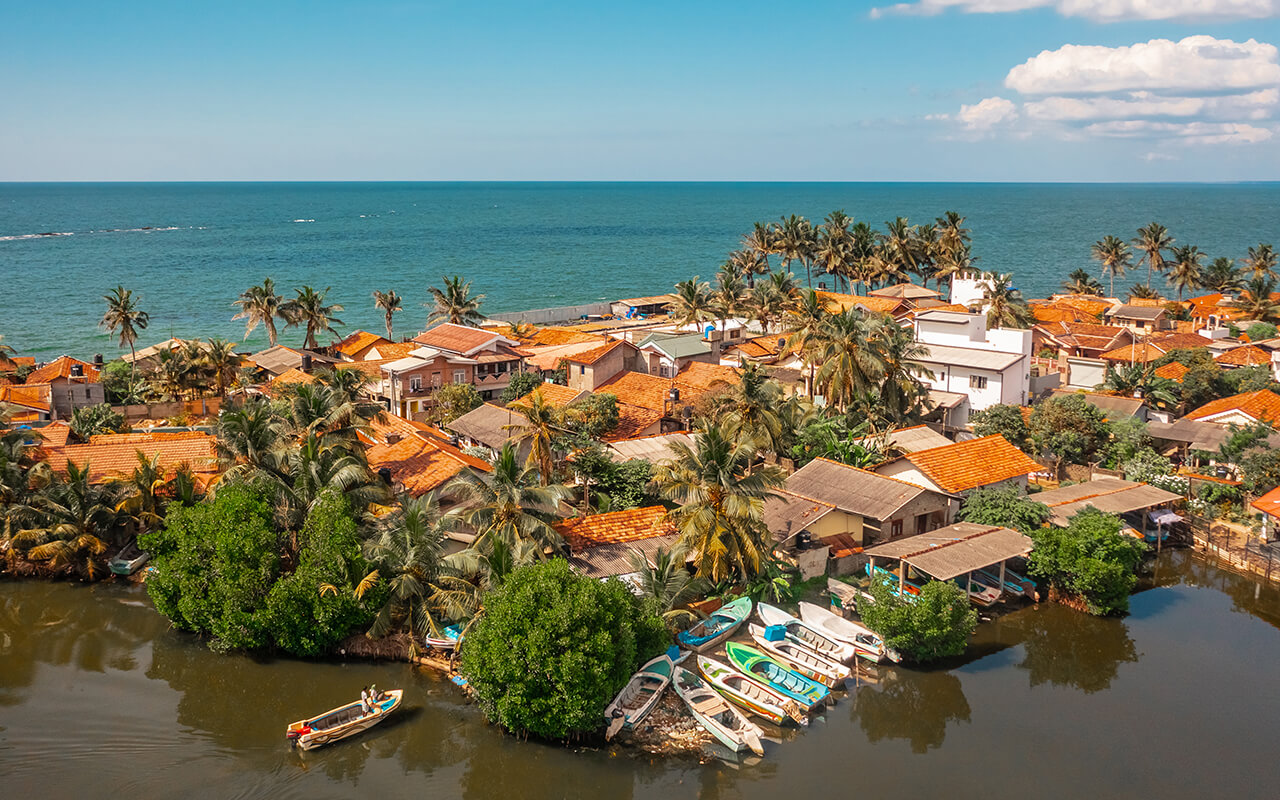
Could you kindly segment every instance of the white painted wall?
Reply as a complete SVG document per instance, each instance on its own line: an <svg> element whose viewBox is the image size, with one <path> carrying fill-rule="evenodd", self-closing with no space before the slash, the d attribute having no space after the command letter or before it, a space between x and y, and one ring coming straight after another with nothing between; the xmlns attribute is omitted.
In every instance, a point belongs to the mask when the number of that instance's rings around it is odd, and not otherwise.
<svg viewBox="0 0 1280 800"><path fill-rule="evenodd" d="M1080 388L1091 390L1105 380L1106 370L1106 362L1100 359L1091 359L1079 357L1071 357L1067 359L1068 366L1067 388L1075 389Z"/></svg>
<svg viewBox="0 0 1280 800"><path fill-rule="evenodd" d="M914 321L916 340L922 343L1020 355L1021 359L1003 370L988 370L936 362L927 362L934 375L934 380L925 380L932 388L967 395L969 408L958 415L957 424L967 424L968 410L982 410L997 404L1025 405L1028 401L1030 390L1030 359L1032 344L1032 332L1028 330L1006 329L987 330L985 317L979 314L959 315L949 311L947 319L930 319L925 314ZM987 377L987 387L975 389L971 384L971 376Z"/></svg>

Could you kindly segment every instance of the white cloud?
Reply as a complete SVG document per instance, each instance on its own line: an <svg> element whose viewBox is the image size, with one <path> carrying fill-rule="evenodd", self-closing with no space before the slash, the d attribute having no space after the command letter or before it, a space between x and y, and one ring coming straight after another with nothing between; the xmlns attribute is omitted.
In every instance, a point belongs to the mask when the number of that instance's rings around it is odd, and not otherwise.
<svg viewBox="0 0 1280 800"><path fill-rule="evenodd" d="M973 131L984 131L989 130L998 125L1012 120L1019 114L1016 104L1007 99L999 97L990 97L972 105L962 105L955 117L966 129Z"/></svg>
<svg viewBox="0 0 1280 800"><path fill-rule="evenodd" d="M1175 161L1179 160L1177 156L1167 153L1155 151L1146 153L1142 157L1143 160L1148 162L1167 161Z"/></svg>
<svg viewBox="0 0 1280 800"><path fill-rule="evenodd" d="M1062 16L1087 18L1099 22L1139 20L1220 21L1247 19L1260 19L1280 16L1280 0L919 0L911 3L901 3L871 10L871 17L878 18L889 15L911 15L932 16L954 9L964 13L1005 13L1052 7Z"/></svg>
<svg viewBox="0 0 1280 800"><path fill-rule="evenodd" d="M1168 90L1186 92L1219 92L1260 88L1280 84L1280 69L1276 46L1251 39L1242 43L1198 34L1178 41L1158 39L1123 47L1068 45L1053 51L1044 51L1012 69L1006 78L1004 85L1022 94L1083 94L1146 90Z"/></svg>
<svg viewBox="0 0 1280 800"><path fill-rule="evenodd" d="M1094 123L1083 128L1089 134L1119 138L1166 139L1176 139L1188 144L1210 145L1215 144L1253 144L1271 139L1273 134L1270 130L1242 123L1224 123L1190 122L1175 123L1144 120L1127 120Z"/></svg>
<svg viewBox="0 0 1280 800"><path fill-rule="evenodd" d="M1270 117L1280 103L1280 90L1273 88L1235 95L1189 97L1185 96L1163 96L1148 92L1134 92L1124 96L1089 97L1085 98L1054 96L1025 103L1022 109L1029 117L1040 120L1074 122L1113 119L1140 118L1195 118L1263 120Z"/></svg>

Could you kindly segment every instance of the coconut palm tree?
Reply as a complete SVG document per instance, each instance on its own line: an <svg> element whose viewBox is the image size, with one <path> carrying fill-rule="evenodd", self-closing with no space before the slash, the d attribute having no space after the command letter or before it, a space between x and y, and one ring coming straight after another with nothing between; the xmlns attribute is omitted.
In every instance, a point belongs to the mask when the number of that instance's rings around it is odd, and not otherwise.
<svg viewBox="0 0 1280 800"><path fill-rule="evenodd" d="M775 224L775 246L782 260L782 268L787 269L793 261L799 260L805 267L808 287L812 289L812 280L811 267L816 246L816 236L812 223L806 218L793 215L781 218L780 222Z"/></svg>
<svg viewBox="0 0 1280 800"><path fill-rule="evenodd" d="M768 274L771 268L767 257L778 252L775 233L767 223L755 222L751 233L744 235L742 239L742 249L752 253L751 265L759 265L758 274ZM746 272L749 284L754 289L754 275L758 273L754 270Z"/></svg>
<svg viewBox="0 0 1280 800"><path fill-rule="evenodd" d="M989 327L1029 328L1035 324L1035 318L1028 305L1021 297L1021 292L1012 285L1013 275L988 273L984 277L987 284L984 293L988 309L987 317Z"/></svg>
<svg viewBox="0 0 1280 800"><path fill-rule="evenodd" d="M436 494L431 493L417 498L405 494L400 496L397 508L377 522L374 536L364 543L364 555L375 568L355 590L361 595L378 582L387 585L387 600L375 617L369 632L369 636L378 637L406 628L412 635L414 651L418 640L430 636L440 636L442 602L441 577L446 570L444 550L448 532L455 518L442 514Z"/></svg>
<svg viewBox="0 0 1280 800"><path fill-rule="evenodd" d="M288 425L285 419L276 413L269 398L259 395L251 395L236 405L223 408L219 414L216 430L216 449L220 466L226 471L235 470L243 474L261 470L280 474L283 448L287 445Z"/></svg>
<svg viewBox="0 0 1280 800"><path fill-rule="evenodd" d="M371 294L375 302L375 307L383 311L385 316L385 326L387 339L394 341L393 328L393 315L402 309L402 299L393 289L387 292L375 291Z"/></svg>
<svg viewBox="0 0 1280 800"><path fill-rule="evenodd" d="M303 325L305 329L304 348L314 349L318 348L317 333L326 332L335 337L337 333L333 326L345 324L334 315L344 310L343 306L339 304L325 305L325 298L330 287L318 292L310 286L305 285L300 289L295 290L297 296L281 306L281 311L289 326Z"/></svg>
<svg viewBox="0 0 1280 800"><path fill-rule="evenodd" d="M936 219L937 238L936 253L937 265L933 273L940 290L943 280L949 280L957 273L970 268L974 259L971 254L971 231L963 226L967 218L954 211L946 211L943 216Z"/></svg>
<svg viewBox="0 0 1280 800"><path fill-rule="evenodd" d="M785 477L779 467L768 465L752 469L757 450L747 441L735 441L718 427L703 423L699 427L693 448L680 442L672 445L673 458L655 466L654 482L662 496L680 506L669 513L678 528L681 543L695 553L699 576L714 583L734 576L747 580L759 572L767 560L771 545L771 535L762 520L764 502L783 482Z"/></svg>
<svg viewBox="0 0 1280 800"><path fill-rule="evenodd" d="M1095 388L1100 391L1127 397L1141 397L1163 408L1172 408L1178 404L1177 389L1174 381L1155 375L1154 363L1116 366L1108 365L1104 381Z"/></svg>
<svg viewBox="0 0 1280 800"><path fill-rule="evenodd" d="M852 238L850 230L852 219L841 209L829 213L816 232L814 255L815 264L825 273L833 276L834 287L838 289L840 279L849 280L853 270L852 257Z"/></svg>
<svg viewBox="0 0 1280 800"><path fill-rule="evenodd" d="M551 526L556 508L573 495L568 488L560 484L543 484L537 468L521 468L513 446L509 441L493 462L493 472L483 473L470 469L451 481L444 490L462 500L459 508L451 512L478 534L473 546L482 553L490 553L497 542L511 549L524 542L535 544L539 557L544 557L546 550L558 548L562 539Z"/></svg>
<svg viewBox="0 0 1280 800"><path fill-rule="evenodd" d="M108 307L100 322L100 326L117 338L121 348L128 346L131 354L130 377L132 382L134 375L136 356L135 346L139 331L146 329L149 323L149 314L139 309L132 291L119 286L103 297Z"/></svg>
<svg viewBox="0 0 1280 800"><path fill-rule="evenodd" d="M275 322L277 318L285 319L281 310L285 300L276 293L273 280L267 277L261 286L253 286L240 295L239 299L232 304L239 307L240 311L232 317L233 320L246 319L245 340L260 323L266 327L270 346L276 346L278 337Z"/></svg>
<svg viewBox="0 0 1280 800"><path fill-rule="evenodd" d="M801 291L786 308L782 322L783 330L786 334L786 352L800 354L809 364L808 393L813 394L816 367L812 356L821 343L823 326L829 314L825 304L817 293L811 289Z"/></svg>
<svg viewBox="0 0 1280 800"><path fill-rule="evenodd" d="M538 471L543 486L547 486L553 476L556 445L565 431L564 421L559 410L544 398L542 391L539 387L522 399L516 407L525 418L524 422L502 426L511 435L509 439L518 446L527 445L529 450L526 462L527 467Z"/></svg>
<svg viewBox="0 0 1280 800"><path fill-rule="evenodd" d="M867 344L873 327L867 314L854 307L826 317L817 334L815 347L810 356L811 361L821 364L816 375L816 382L831 405L845 411L856 392L865 391L878 383L882 370L876 352Z"/></svg>
<svg viewBox="0 0 1280 800"><path fill-rule="evenodd" d="M1263 243L1255 247L1249 247L1247 256L1244 260L1244 267L1255 277L1274 277L1277 265L1277 256L1272 245Z"/></svg>
<svg viewBox="0 0 1280 800"><path fill-rule="evenodd" d="M636 575L641 596L654 599L668 625L677 625L697 619L697 615L686 606L706 590L705 582L693 576L686 567L689 549L678 541L671 549L658 547L650 559L634 548L628 555L633 573Z"/></svg>
<svg viewBox="0 0 1280 800"><path fill-rule="evenodd" d="M443 276L444 288L429 287L429 291L433 299L433 303L423 305L434 309L428 318L428 325L434 322L441 321L461 325L477 326L486 318L479 310L486 295L471 295L471 282L463 280L461 276Z"/></svg>
<svg viewBox="0 0 1280 800"><path fill-rule="evenodd" d="M904 277L919 273L922 253L918 230L915 226L911 226L905 217L897 217L892 221L885 222L886 230L881 237L881 257L887 266L892 264L892 269L887 271Z"/></svg>
<svg viewBox="0 0 1280 800"><path fill-rule="evenodd" d="M241 361L240 357L234 351L234 343L218 338L210 339L202 354L204 365L215 388L219 397L225 397L229 388L234 382L237 376Z"/></svg>
<svg viewBox="0 0 1280 800"><path fill-rule="evenodd" d="M1201 287L1203 273L1203 264L1204 254L1195 246L1180 246L1172 248L1173 261L1169 269L1168 280L1178 291L1178 299L1180 303L1185 289Z"/></svg>
<svg viewBox="0 0 1280 800"><path fill-rule="evenodd" d="M705 321L716 318L709 286L706 282L700 282L696 275L693 279L682 281L676 284L676 299L671 305L673 315L680 326L692 325L696 326Z"/></svg>
<svg viewBox="0 0 1280 800"><path fill-rule="evenodd" d="M1118 237L1111 235L1107 235L1101 240L1095 242L1091 249L1092 258L1102 265L1104 275L1110 277L1110 296L1115 297L1114 281L1117 276L1123 277L1127 268L1131 267L1131 252L1128 244Z"/></svg>
<svg viewBox="0 0 1280 800"><path fill-rule="evenodd" d="M738 317L747 310L747 303L746 287L739 273L731 265L727 264L717 273L717 288L711 292L711 302L712 308L718 320L726 320ZM725 326L721 325L722 331Z"/></svg>
<svg viewBox="0 0 1280 800"><path fill-rule="evenodd" d="M332 388L343 398L350 403L366 403L366 387L374 381L373 377L357 369L340 367L332 369L321 369L316 374L318 382ZM385 412L378 403L363 405L363 414L370 420L381 419Z"/></svg>
<svg viewBox="0 0 1280 800"><path fill-rule="evenodd" d="M1062 283L1062 289L1069 294L1100 295L1102 291L1102 285L1096 280L1084 269L1077 269L1069 274L1068 279Z"/></svg>
<svg viewBox="0 0 1280 800"><path fill-rule="evenodd" d="M1201 287L1213 293L1231 293L1239 291L1243 286L1243 281L1240 273L1235 266L1234 260L1226 257L1218 257L1211 262L1201 277Z"/></svg>
<svg viewBox="0 0 1280 800"><path fill-rule="evenodd" d="M850 229L849 248L849 256L851 276L856 283L866 285L874 273L874 266L877 256L877 235L875 231L868 223L859 221L853 224Z"/></svg>
<svg viewBox="0 0 1280 800"><path fill-rule="evenodd" d="M10 537L11 546L28 560L45 563L52 570L73 569L87 578L97 577L101 564L97 558L106 551L108 544L104 537L109 537L118 523L112 488L91 483L89 463L80 466L68 461L65 479L49 473L34 498L33 505L39 516L39 521L35 526L21 530Z"/></svg>
<svg viewBox="0 0 1280 800"><path fill-rule="evenodd" d="M1128 299L1130 302L1135 299L1145 299L1149 300L1162 298L1158 290L1142 284L1137 284L1130 288Z"/></svg>
<svg viewBox="0 0 1280 800"><path fill-rule="evenodd" d="M161 524L164 518L165 500L164 493L169 484L159 453L150 459L140 450L137 454L137 464L130 476L113 482L118 500L114 510L132 520L138 532L143 532Z"/></svg>
<svg viewBox="0 0 1280 800"><path fill-rule="evenodd" d="M1164 272L1166 261L1162 252L1171 248L1175 242L1165 226L1155 222L1151 222L1146 226L1138 229L1138 235L1133 241L1134 247L1144 253L1136 265L1140 267L1144 261L1148 264L1148 272L1146 286L1150 287L1152 272Z"/></svg>
<svg viewBox="0 0 1280 800"><path fill-rule="evenodd" d="M1232 302L1232 307L1240 311L1246 318L1257 321L1275 323L1280 320L1280 304L1273 296L1276 291L1277 279L1259 276L1248 280L1240 297Z"/></svg>
<svg viewBox="0 0 1280 800"><path fill-rule="evenodd" d="M928 388L921 379L933 379L933 374L922 361L929 355L928 348L916 341L911 330L904 328L888 317L873 317L867 345L872 349L879 368L879 409L899 427L914 424L922 414L924 401L928 398Z"/></svg>
<svg viewBox="0 0 1280 800"><path fill-rule="evenodd" d="M739 382L728 391L711 398L712 416L725 430L728 434L736 438L746 438L759 450L780 451L784 432L782 421L777 411L782 401L782 389L780 384L769 376L758 364L749 363L741 370Z"/></svg>
<svg viewBox="0 0 1280 800"><path fill-rule="evenodd" d="M11 361L9 356L16 352L14 348L4 343L4 335L0 333L0 364L9 364Z"/></svg>
<svg viewBox="0 0 1280 800"><path fill-rule="evenodd" d="M772 281L762 281L749 291L746 301L748 312L752 318L760 322L764 333L769 334L780 318L788 301L781 295Z"/></svg>

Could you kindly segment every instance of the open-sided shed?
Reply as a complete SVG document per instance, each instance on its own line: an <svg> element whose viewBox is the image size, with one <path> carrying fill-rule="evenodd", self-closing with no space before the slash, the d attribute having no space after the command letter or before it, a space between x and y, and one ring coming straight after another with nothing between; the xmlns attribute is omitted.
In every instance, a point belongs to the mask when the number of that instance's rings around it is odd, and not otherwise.
<svg viewBox="0 0 1280 800"><path fill-rule="evenodd" d="M875 568L877 559L885 558L899 561L898 573L900 585L905 582L906 564L939 580L948 580L973 573L978 570L998 565L1001 585L1005 586L1005 564L1009 559L1029 554L1034 546L1030 538L1012 529L967 522L961 522L931 532L869 548L865 552Z"/></svg>
<svg viewBox="0 0 1280 800"><path fill-rule="evenodd" d="M1104 477L1074 485L1046 491L1032 495L1031 499L1049 506L1054 524L1064 526L1068 524L1070 517L1086 507L1091 506L1101 511L1117 515L1156 507L1181 499L1180 495L1146 484L1109 477Z"/></svg>

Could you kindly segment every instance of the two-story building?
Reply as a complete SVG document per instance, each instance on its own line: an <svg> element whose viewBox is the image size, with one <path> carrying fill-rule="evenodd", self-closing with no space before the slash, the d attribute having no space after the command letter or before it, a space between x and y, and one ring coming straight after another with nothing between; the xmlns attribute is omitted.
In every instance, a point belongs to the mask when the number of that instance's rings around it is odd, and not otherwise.
<svg viewBox="0 0 1280 800"><path fill-rule="evenodd" d="M75 409L105 403L104 388L100 382L100 357L97 365L64 355L30 373L25 381L30 385L49 384L53 419L71 419Z"/></svg>
<svg viewBox="0 0 1280 800"><path fill-rule="evenodd" d="M906 454L877 466L876 473L959 498L975 489L1012 486L1025 492L1029 475L1043 469L1040 465L1010 443L1000 434L988 436Z"/></svg>
<svg viewBox="0 0 1280 800"><path fill-rule="evenodd" d="M509 384L511 375L523 371L524 355L515 341L494 331L448 323L444 323L415 337L412 341L418 346L406 356L380 365L381 380L378 388L381 396L394 414L408 419L423 415L432 404L431 395L445 384L472 384L483 399L493 399Z"/></svg>
<svg viewBox="0 0 1280 800"><path fill-rule="evenodd" d="M913 323L916 341L925 346L927 353L919 361L931 371L932 377L922 376L923 381L930 389L966 397L951 411L947 421L949 428L967 425L969 413L999 404L1027 405L1030 389L1031 331L1014 329L988 329L984 315L947 311L926 311L915 316Z"/></svg>

